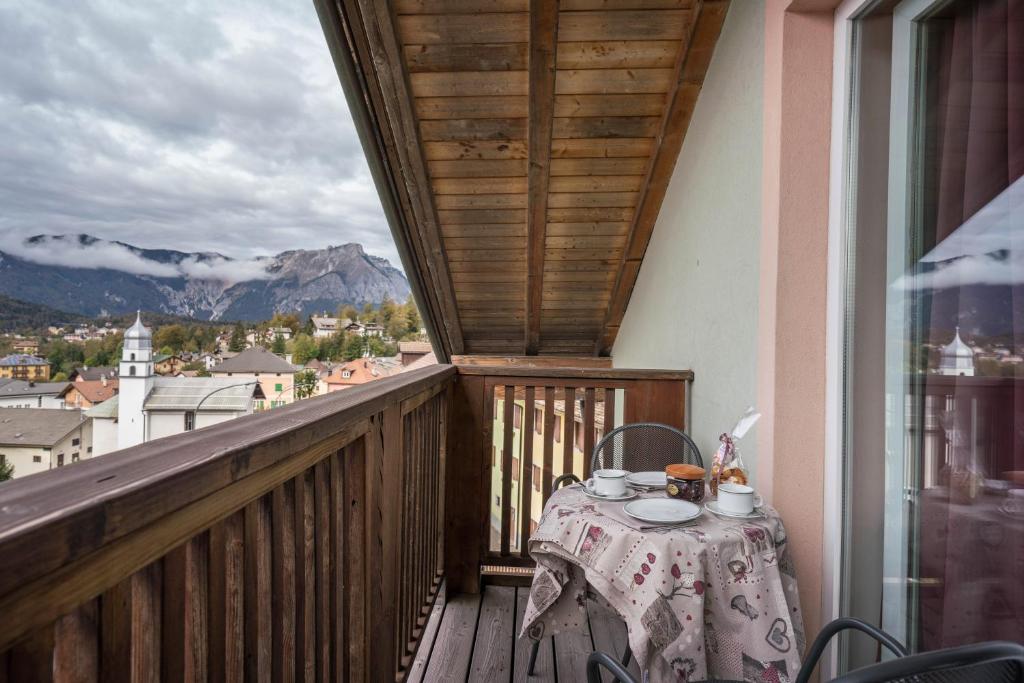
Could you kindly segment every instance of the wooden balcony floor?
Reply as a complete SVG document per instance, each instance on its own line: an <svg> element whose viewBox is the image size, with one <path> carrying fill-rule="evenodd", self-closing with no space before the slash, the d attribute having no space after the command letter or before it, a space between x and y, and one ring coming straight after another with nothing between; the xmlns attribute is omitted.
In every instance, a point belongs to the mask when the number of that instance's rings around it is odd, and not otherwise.
<svg viewBox="0 0 1024 683"><path fill-rule="evenodd" d="M559 683L585 681L585 664L590 653L596 649L622 656L626 643L626 627L622 621L592 603L588 603L589 632L563 634L543 640L533 677L527 677L526 672L530 650L530 640L517 638L527 604L529 589L524 587L486 586L481 595L462 595L446 601L443 588L432 613L408 680L413 683L444 681ZM636 665L633 661L630 668L640 680Z"/></svg>

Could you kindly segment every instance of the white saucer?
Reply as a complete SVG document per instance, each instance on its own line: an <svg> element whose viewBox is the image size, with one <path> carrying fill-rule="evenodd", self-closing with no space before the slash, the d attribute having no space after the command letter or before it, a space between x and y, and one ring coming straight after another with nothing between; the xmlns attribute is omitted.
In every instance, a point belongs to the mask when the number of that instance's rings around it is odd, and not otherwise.
<svg viewBox="0 0 1024 683"><path fill-rule="evenodd" d="M722 510L719 506L717 501L710 501L705 503L705 507L710 511L718 516L741 519L757 519L766 517L761 509L755 508L751 513L738 513Z"/></svg>
<svg viewBox="0 0 1024 683"><path fill-rule="evenodd" d="M593 491L588 485L591 480L582 483L582 490L587 496L593 499L607 501L622 501L629 500L636 497L639 493L637 490L630 487L626 487L626 492L620 496L608 496L599 494Z"/></svg>
<svg viewBox="0 0 1024 683"><path fill-rule="evenodd" d="M702 509L699 505L686 501L665 497L667 498L647 498L634 501L624 506L624 512L632 517L646 522L660 524L671 524L684 523L697 518L702 514Z"/></svg>
<svg viewBox="0 0 1024 683"><path fill-rule="evenodd" d="M646 471L644 472L634 472L626 476L626 483L650 489L664 489L667 484L667 477L664 471Z"/></svg>

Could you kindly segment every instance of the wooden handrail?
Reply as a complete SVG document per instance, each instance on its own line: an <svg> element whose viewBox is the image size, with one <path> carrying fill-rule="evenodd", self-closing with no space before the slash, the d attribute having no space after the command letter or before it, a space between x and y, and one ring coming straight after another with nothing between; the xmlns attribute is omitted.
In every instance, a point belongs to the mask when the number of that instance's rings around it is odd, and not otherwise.
<svg viewBox="0 0 1024 683"><path fill-rule="evenodd" d="M660 370L648 369L557 367L528 367L517 365L484 365L460 364L455 366L458 373L462 375L501 377L561 379L600 380L650 380L693 381L694 373L690 370Z"/></svg>
<svg viewBox="0 0 1024 683"><path fill-rule="evenodd" d="M29 660L42 667L49 658L36 649L9 650L25 638L49 643L55 668L71 647L98 658L95 613L120 600L108 593L130 578L131 619L144 618L147 597L179 588L200 601L163 607L180 611L186 639L163 643L165 663L205 667L209 650L211 666L224 667L225 642L205 642L206 628L194 620L224 619L214 603L239 611L242 597L209 594L211 586L223 586L226 571L236 571L234 591L241 590L242 547L245 555L246 629L251 616L262 624L250 653L247 630L246 667L293 666L270 651L269 611L253 617L274 594L274 645L282 638L299 666L342 667L352 680L394 680L417 636L418 611L435 595L442 560L436 540L442 535L445 407L455 369L440 364L140 446L0 485L0 654L0 668ZM131 649L132 667L145 665L135 660L137 649L160 661L160 643L141 645L134 620L120 645ZM341 617L360 628L346 631L347 644L326 634ZM359 581L350 605L326 588L343 585ZM277 605L279 581L293 581L293 603ZM430 481L430 487L402 485L407 470ZM220 584L207 585L207 566L216 567ZM317 662L302 661L313 649L316 640ZM401 577L388 568L400 556Z"/></svg>

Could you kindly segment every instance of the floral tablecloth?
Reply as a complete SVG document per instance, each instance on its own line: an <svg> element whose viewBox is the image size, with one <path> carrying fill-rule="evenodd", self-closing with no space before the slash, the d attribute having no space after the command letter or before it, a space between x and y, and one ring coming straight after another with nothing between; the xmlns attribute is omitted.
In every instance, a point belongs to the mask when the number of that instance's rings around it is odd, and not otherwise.
<svg viewBox="0 0 1024 683"><path fill-rule="evenodd" d="M787 549L785 528L775 510L767 507L765 519L741 520L720 518L707 511L694 524L638 530L625 523L620 503L595 502L576 485L552 494L537 529L529 541L529 550L537 565L521 634L535 640L567 630L586 630L586 601L588 593L607 603L626 621L632 652L653 681L697 681L712 677L781 683L795 678L805 644L795 574ZM644 495L662 496L661 491Z"/></svg>

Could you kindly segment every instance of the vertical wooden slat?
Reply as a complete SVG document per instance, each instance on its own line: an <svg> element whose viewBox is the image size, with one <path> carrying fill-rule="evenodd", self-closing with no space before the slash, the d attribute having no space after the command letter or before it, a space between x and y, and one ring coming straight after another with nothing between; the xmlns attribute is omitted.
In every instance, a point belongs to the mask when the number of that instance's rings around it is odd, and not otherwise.
<svg viewBox="0 0 1024 683"><path fill-rule="evenodd" d="M520 556L528 557L527 541L529 536L532 504L533 482L533 466L535 391L534 386L527 386L524 390L524 415L521 434L523 440L522 475L520 481L520 521L519 544Z"/></svg>
<svg viewBox="0 0 1024 683"><path fill-rule="evenodd" d="M131 578L131 680L140 683L159 679L162 659L161 644L163 639L162 626L164 607L162 599L163 563L159 560L138 571Z"/></svg>
<svg viewBox="0 0 1024 683"><path fill-rule="evenodd" d="M544 392L543 455L542 490L542 500L545 505L550 496L553 479L553 462L555 419L555 387L545 387Z"/></svg>
<svg viewBox="0 0 1024 683"><path fill-rule="evenodd" d="M584 394L583 427L584 431L583 460L583 476L589 476L591 469L591 464L594 447L595 427L595 389L591 387L586 387Z"/></svg>
<svg viewBox="0 0 1024 683"><path fill-rule="evenodd" d="M184 680L185 672L185 616L186 608L185 597L186 565L187 561L185 544L171 550L163 559L162 572L163 576L161 612L162 622L160 654L161 679L175 681Z"/></svg>
<svg viewBox="0 0 1024 683"><path fill-rule="evenodd" d="M331 646L330 669L330 680L339 683L348 676L345 664L348 658L347 641L347 617L344 586L345 582L346 541L346 511L349 505L345 490L344 459L347 451L343 450L329 458L329 509L330 539L329 558Z"/></svg>
<svg viewBox="0 0 1024 683"><path fill-rule="evenodd" d="M372 467L368 467L367 456L379 453L379 448L369 448L372 432L345 448L342 457L344 472L342 482L344 486L344 526L342 526L345 567L341 577L344 587L343 604L347 611L345 629L347 661L340 671L342 680L365 681L369 674L369 650L370 624L368 612L370 583L368 577L370 545L368 498L369 482Z"/></svg>
<svg viewBox="0 0 1024 683"><path fill-rule="evenodd" d="M184 672L186 681L202 682L208 680L208 619L209 533L202 532L185 543L185 633L184 637L185 653Z"/></svg>
<svg viewBox="0 0 1024 683"><path fill-rule="evenodd" d="M333 592L329 577L330 571L332 540L330 516L331 512L331 495L328 489L329 472L330 464L329 460L322 460L315 465L314 472L315 496L315 516L316 586L315 590L316 606L316 679L324 683L330 679L330 649L332 645L330 608Z"/></svg>
<svg viewBox="0 0 1024 683"><path fill-rule="evenodd" d="M606 388L604 391L604 411L603 432L605 436L615 428L615 409L616 401L614 388Z"/></svg>
<svg viewBox="0 0 1024 683"><path fill-rule="evenodd" d="M51 625L34 631L28 636L13 646L8 653L8 679L13 682L21 682L44 683L53 680L54 629Z"/></svg>
<svg viewBox="0 0 1024 683"><path fill-rule="evenodd" d="M315 532L314 491L313 471L309 468L295 479L295 546L296 568L295 578L296 610L296 680L309 681L315 679L315 667L316 661L315 644L315 560L314 537Z"/></svg>
<svg viewBox="0 0 1024 683"><path fill-rule="evenodd" d="M624 423L645 422L656 422L683 429L685 424L685 382L681 380L639 380L633 383L630 391L626 394L624 406Z"/></svg>
<svg viewBox="0 0 1024 683"><path fill-rule="evenodd" d="M295 559L295 480L290 480L273 491L272 498L272 621L273 655L271 660L274 681L293 681L295 677L296 648Z"/></svg>
<svg viewBox="0 0 1024 683"><path fill-rule="evenodd" d="M244 514L245 533L244 554L244 588L245 680L265 683L271 679L272 624L272 550L271 495L266 495L246 506Z"/></svg>
<svg viewBox="0 0 1024 683"><path fill-rule="evenodd" d="M411 528L412 522L412 511L413 482L415 475L415 450L417 425L416 418L417 411L415 410L402 417L403 430L401 442L401 458L407 474L400 479L399 496L394 503L400 507L398 555L399 560L397 626L397 642L398 650L396 654L399 659L404 656L410 633L411 597L409 589L411 581L411 562L413 553Z"/></svg>
<svg viewBox="0 0 1024 683"><path fill-rule="evenodd" d="M99 648L98 601L94 599L85 603L56 621L54 628L53 680L62 683L88 683L99 680Z"/></svg>
<svg viewBox="0 0 1024 683"><path fill-rule="evenodd" d="M573 473L573 468L574 433L575 417L575 387L564 387L564 402L563 427L563 452L562 473ZM589 473L584 472L583 477Z"/></svg>
<svg viewBox="0 0 1024 683"><path fill-rule="evenodd" d="M451 403L448 420L459 427L447 433L447 452L444 471L443 524L444 550L441 554L448 588L453 594L480 592L480 564L488 543L490 480L490 432L492 396L488 396L486 378L478 376L462 376L451 387Z"/></svg>
<svg viewBox="0 0 1024 683"><path fill-rule="evenodd" d="M123 683L131 680L131 669L132 579L129 577L107 590L100 598L100 671L103 680L115 683Z"/></svg>
<svg viewBox="0 0 1024 683"><path fill-rule="evenodd" d="M512 462L514 415L514 386L506 385L504 389L503 410L504 429L501 467L501 509L500 532L500 551L502 556L508 555L510 547Z"/></svg>
<svg viewBox="0 0 1024 683"><path fill-rule="evenodd" d="M245 633L244 628L244 568L243 564L244 512L238 511L210 529L209 616L209 672L211 681L241 681L244 676Z"/></svg>

